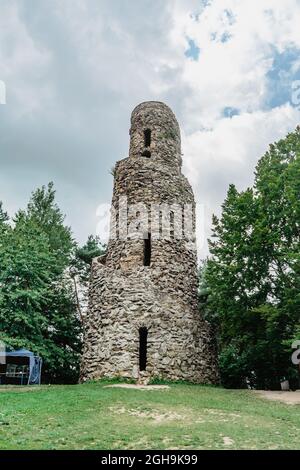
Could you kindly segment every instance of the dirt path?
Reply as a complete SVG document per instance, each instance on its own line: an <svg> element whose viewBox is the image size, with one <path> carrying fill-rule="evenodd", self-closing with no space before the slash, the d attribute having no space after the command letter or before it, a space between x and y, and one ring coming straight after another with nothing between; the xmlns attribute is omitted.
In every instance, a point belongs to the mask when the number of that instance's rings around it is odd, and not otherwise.
<svg viewBox="0 0 300 470"><path fill-rule="evenodd" d="M166 390L170 388L168 385L148 385L130 384L114 384L110 385L106 385L104 388L127 388L139 390Z"/></svg>
<svg viewBox="0 0 300 470"><path fill-rule="evenodd" d="M287 404L294 405L300 405L300 390L298 390L294 392L284 391L286 392L276 391L256 391L254 392L258 394L262 397L271 400L275 400L280 401Z"/></svg>

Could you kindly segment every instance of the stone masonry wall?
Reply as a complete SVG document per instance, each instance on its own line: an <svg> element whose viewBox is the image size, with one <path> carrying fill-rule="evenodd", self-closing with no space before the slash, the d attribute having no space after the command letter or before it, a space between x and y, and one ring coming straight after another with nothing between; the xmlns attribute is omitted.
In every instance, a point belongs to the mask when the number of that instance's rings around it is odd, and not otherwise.
<svg viewBox="0 0 300 470"><path fill-rule="evenodd" d="M112 231L116 236L110 239L106 256L93 261L89 300L89 312L86 319L84 351L82 361L81 380L120 376L140 380L146 380L157 377L173 380L187 380L199 383L217 383L218 377L215 352L209 325L201 319L197 303L197 259L195 245L195 206L193 192L189 183L181 172L180 130L175 116L165 104L157 102L145 102L134 108L131 120L129 157L116 163L112 205L118 214L121 209L120 198L126 198L126 213L128 217L126 224L127 237L120 237L124 230L118 217L111 227ZM136 237L130 227L137 218L136 206L132 211L133 204L141 204L149 210L158 207L156 222L148 216L142 220L146 232L151 234L151 266L143 266L144 240ZM182 222L179 218L174 221L173 234L162 234L159 206L165 204L180 209L185 216L185 222L189 216L191 230L180 235ZM145 371L139 371L139 330L142 326L148 329L147 352L147 366ZM145 132L148 128L151 132L151 144L145 148ZM183 211L187 204L191 209L188 213Z"/></svg>

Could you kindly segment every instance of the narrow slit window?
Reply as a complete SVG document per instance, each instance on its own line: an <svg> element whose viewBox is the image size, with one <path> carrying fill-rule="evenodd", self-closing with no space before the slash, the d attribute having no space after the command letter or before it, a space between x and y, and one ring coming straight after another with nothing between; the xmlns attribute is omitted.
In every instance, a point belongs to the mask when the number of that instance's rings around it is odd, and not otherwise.
<svg viewBox="0 0 300 470"><path fill-rule="evenodd" d="M140 371L144 371L146 370L147 362L147 343L148 331L146 327L141 327L139 330L139 367Z"/></svg>
<svg viewBox="0 0 300 470"><path fill-rule="evenodd" d="M146 151L143 151L141 155L144 157L150 158L151 156L151 152L148 150L144 150Z"/></svg>
<svg viewBox="0 0 300 470"><path fill-rule="evenodd" d="M144 266L150 266L151 260L151 233L148 233L147 236L148 237L144 239Z"/></svg>
<svg viewBox="0 0 300 470"><path fill-rule="evenodd" d="M163 232L163 216L162 211L159 211L159 238L162 238Z"/></svg>
<svg viewBox="0 0 300 470"><path fill-rule="evenodd" d="M145 131L144 129L144 146L146 147L150 147L151 143L151 131L150 129L146 129Z"/></svg>
<svg viewBox="0 0 300 470"><path fill-rule="evenodd" d="M170 213L170 236L171 240L174 240L175 236L175 218L174 213L172 210Z"/></svg>

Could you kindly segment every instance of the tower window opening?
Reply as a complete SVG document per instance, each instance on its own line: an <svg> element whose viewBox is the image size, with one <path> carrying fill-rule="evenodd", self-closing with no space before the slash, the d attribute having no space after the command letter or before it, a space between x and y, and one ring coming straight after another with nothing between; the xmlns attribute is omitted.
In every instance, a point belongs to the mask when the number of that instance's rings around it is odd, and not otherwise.
<svg viewBox="0 0 300 470"><path fill-rule="evenodd" d="M162 211L159 211L159 238L162 238L163 232L163 216Z"/></svg>
<svg viewBox="0 0 300 470"><path fill-rule="evenodd" d="M148 150L144 150L146 151L143 151L141 155L144 157L150 158L151 156L151 152Z"/></svg>
<svg viewBox="0 0 300 470"><path fill-rule="evenodd" d="M140 371L144 371L146 370L147 362L147 345L148 329L145 327L141 327L139 330L139 367Z"/></svg>
<svg viewBox="0 0 300 470"><path fill-rule="evenodd" d="M174 240L175 236L175 218L174 213L172 210L170 213L170 236L171 240Z"/></svg>
<svg viewBox="0 0 300 470"><path fill-rule="evenodd" d="M144 266L150 266L151 260L151 233L148 233L147 236L148 237L144 239Z"/></svg>
<svg viewBox="0 0 300 470"><path fill-rule="evenodd" d="M146 147L150 147L151 143L151 131L150 129L146 129L145 131L144 129L144 146Z"/></svg>

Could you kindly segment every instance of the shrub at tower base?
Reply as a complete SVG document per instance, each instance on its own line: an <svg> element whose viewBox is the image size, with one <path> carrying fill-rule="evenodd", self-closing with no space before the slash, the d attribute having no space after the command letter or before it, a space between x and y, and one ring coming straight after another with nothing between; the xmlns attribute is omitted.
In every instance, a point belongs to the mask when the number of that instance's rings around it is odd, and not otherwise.
<svg viewBox="0 0 300 470"><path fill-rule="evenodd" d="M200 283L200 292L206 316L213 322L218 333L221 372L223 384L229 387L243 387L247 383L257 388L279 388L281 379L289 379L292 387L299 387L299 369L291 361L293 341L300 339L300 142L300 127L284 139L270 146L269 150L260 160L256 169L254 187L239 193L232 184L223 205L221 219L213 218L213 237L210 245L212 256L202 268Z"/></svg>

